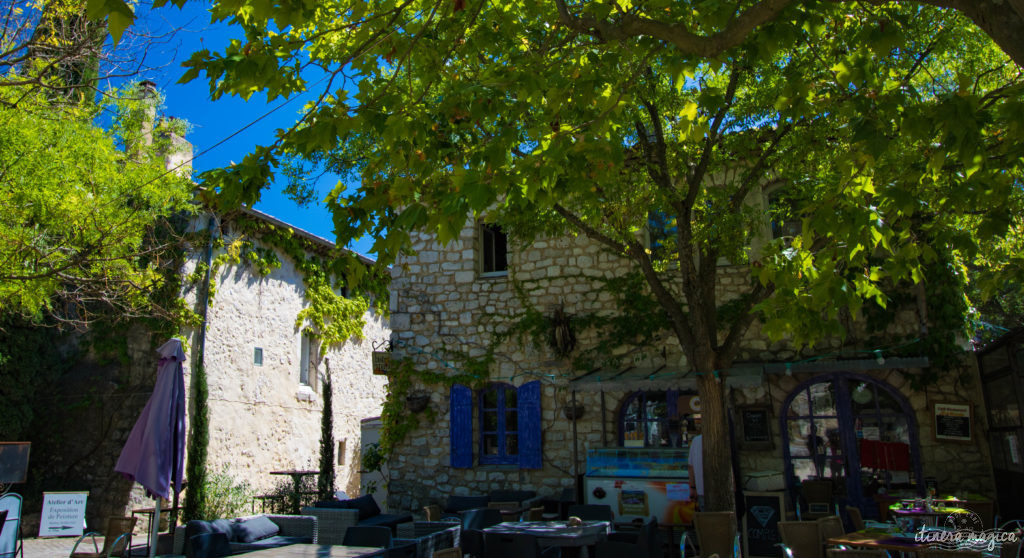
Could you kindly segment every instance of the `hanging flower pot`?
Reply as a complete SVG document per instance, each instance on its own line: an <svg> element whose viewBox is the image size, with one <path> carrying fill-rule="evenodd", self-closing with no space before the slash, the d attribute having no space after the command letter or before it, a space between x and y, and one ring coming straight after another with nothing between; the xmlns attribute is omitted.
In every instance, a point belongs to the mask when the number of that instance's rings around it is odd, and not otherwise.
<svg viewBox="0 0 1024 558"><path fill-rule="evenodd" d="M391 353L388 351L372 351L372 369L374 374L379 375L386 375L388 372Z"/></svg>
<svg viewBox="0 0 1024 558"><path fill-rule="evenodd" d="M406 400L406 406L409 411L415 413L421 412L428 407L430 400L429 394L422 392L418 392L407 395Z"/></svg>

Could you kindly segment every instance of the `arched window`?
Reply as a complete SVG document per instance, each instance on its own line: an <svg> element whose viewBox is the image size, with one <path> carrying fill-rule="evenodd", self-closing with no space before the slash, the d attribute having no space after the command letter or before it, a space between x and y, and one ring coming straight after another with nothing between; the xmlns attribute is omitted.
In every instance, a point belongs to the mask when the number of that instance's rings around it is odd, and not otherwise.
<svg viewBox="0 0 1024 558"><path fill-rule="evenodd" d="M480 464L518 464L519 447L518 432L517 389L507 384L492 383L479 393L480 407Z"/></svg>
<svg viewBox="0 0 1024 558"><path fill-rule="evenodd" d="M906 399L895 389L881 381L861 374L845 373L831 373L818 376L797 386L784 401L780 418L787 478L790 482L814 479L830 479L846 492L849 503L873 515L876 508L872 498L882 486L887 488L917 486L921 478L918 438L914 414Z"/></svg>
<svg viewBox="0 0 1024 558"><path fill-rule="evenodd" d="M626 447L681 447L695 431L695 423L698 419L699 401L694 394L682 394L673 390L667 391L637 391L627 397L622 403L619 413L619 445Z"/></svg>

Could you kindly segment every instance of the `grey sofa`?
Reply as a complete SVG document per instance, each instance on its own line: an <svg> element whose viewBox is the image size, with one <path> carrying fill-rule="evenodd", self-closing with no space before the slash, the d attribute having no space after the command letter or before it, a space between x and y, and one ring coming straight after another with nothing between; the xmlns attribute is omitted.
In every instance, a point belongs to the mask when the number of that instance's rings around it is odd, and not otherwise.
<svg viewBox="0 0 1024 558"><path fill-rule="evenodd" d="M357 498L339 501L328 501L318 502L312 507L303 508L302 513L318 517L318 542L325 544L341 544L346 528L354 525L365 526L384 526L390 528L395 535L397 524L414 521L412 515L407 513L386 514L382 512L371 495L364 495Z"/></svg>
<svg viewBox="0 0 1024 558"><path fill-rule="evenodd" d="M224 519L211 521L195 520L189 522L185 529L184 551L186 558L193 558L190 541L193 536L204 533L217 532L224 533L228 538L232 554L236 554L296 544L316 543L317 518L313 516L257 515L230 520Z"/></svg>
<svg viewBox="0 0 1024 558"><path fill-rule="evenodd" d="M436 551L460 546L461 527L459 523L415 521L414 522L398 524L397 531L398 538L394 539L395 545L413 542L416 546L415 558L431 558Z"/></svg>

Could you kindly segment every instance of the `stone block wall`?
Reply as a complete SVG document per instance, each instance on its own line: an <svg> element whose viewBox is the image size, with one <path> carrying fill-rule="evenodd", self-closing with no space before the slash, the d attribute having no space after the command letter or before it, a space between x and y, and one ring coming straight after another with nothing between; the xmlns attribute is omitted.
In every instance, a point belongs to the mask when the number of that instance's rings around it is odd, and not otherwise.
<svg viewBox="0 0 1024 558"><path fill-rule="evenodd" d="M435 372L456 373L462 355L482 356L496 331L501 332L531 307L547 315L558 305L569 315L618 312L613 297L601 289L604 280L619 276L632 265L583 237L544 238L524 247L509 239L509 275L487 276L478 272L477 227L467 225L456 242L443 247L427 236L413 237L415 254L398 262L393 271L391 302L394 358L411 358L417 367ZM548 347L534 345L530 339L511 338L498 345L489 380L518 386L538 378L542 383L543 469L522 470L514 466L479 466L461 470L449 467L449 406L447 389L430 389L436 419L412 432L391 458L390 506L416 512L424 505L443 502L449 494L480 494L496 488L528 488L553 496L573 484L573 474L584 474L587 449L617 445L617 412L628 391L578 392L577 400L585 409L583 418L575 423L579 454L572 452L573 424L561 412L570 397L567 379L575 375L566 360L556 358ZM936 444L930 430L930 400L959 393L976 404L976 422L983 408L978 383L965 388L954 383L952 370L931 392L910 396L919 423L924 474L944 480L963 474L972 479L961 484L990 492L991 475L985 441L955 450L965 455L954 464L947 464L948 445ZM737 362L783 362L850 348L868 334L912 335L921 325L915 309L896 309L895 320L886 332L868 332L864 324L850 322L848 340L827 339L811 351L798 351L787 343L768 341L755 321L744 338ZM617 352L638 366L663 365L684 377L689 367L676 338L666 332L655 349L631 347L626 339ZM776 422L781 402L800 377L769 376L758 386L731 390L732 404L772 403ZM742 293L750 280L746 266L722 266L719 270L718 300L725 301ZM741 453L743 471L782 470L782 453L777 441L774 451ZM879 370L875 373L907 395L908 391L900 371ZM598 339L594 332L576 331L578 347L592 346ZM478 413L473 414L474 430L479 430Z"/></svg>

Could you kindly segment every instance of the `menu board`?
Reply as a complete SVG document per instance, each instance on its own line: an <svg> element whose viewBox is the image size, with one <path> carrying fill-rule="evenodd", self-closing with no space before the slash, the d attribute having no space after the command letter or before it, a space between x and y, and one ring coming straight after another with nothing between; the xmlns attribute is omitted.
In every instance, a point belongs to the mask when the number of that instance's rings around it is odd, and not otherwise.
<svg viewBox="0 0 1024 558"><path fill-rule="evenodd" d="M934 429L936 441L951 441L972 442L972 417L970 404L934 403Z"/></svg>
<svg viewBox="0 0 1024 558"><path fill-rule="evenodd" d="M771 425L771 409L766 406L740 408L740 420L742 432L742 445L749 449L772 449L773 441Z"/></svg>
<svg viewBox="0 0 1024 558"><path fill-rule="evenodd" d="M785 508L785 492L744 492L747 510L743 518L743 545L747 550L747 556L754 557L768 557L775 558L781 556L780 548L776 545L782 541L778 528L778 522L784 518Z"/></svg>

